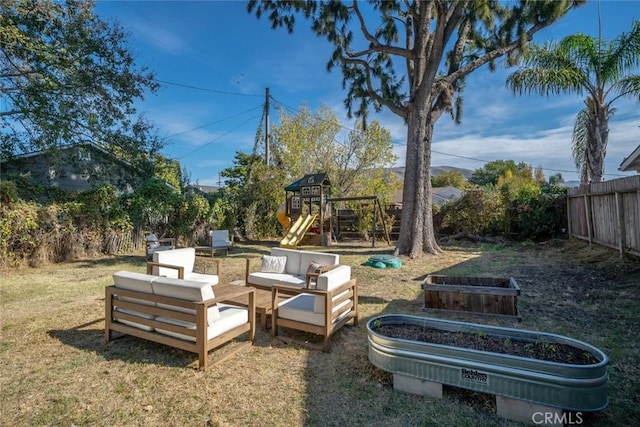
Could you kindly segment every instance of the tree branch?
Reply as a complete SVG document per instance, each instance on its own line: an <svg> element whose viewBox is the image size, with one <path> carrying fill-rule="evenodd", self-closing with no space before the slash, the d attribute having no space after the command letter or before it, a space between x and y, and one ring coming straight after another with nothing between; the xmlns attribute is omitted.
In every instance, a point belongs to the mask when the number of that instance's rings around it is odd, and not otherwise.
<svg viewBox="0 0 640 427"><path fill-rule="evenodd" d="M350 52L345 46L345 54L351 58L354 58L368 55L374 53L386 53L402 57L409 58L411 53L406 49L400 48L395 46L383 44L368 31L363 17L358 7L358 1L354 0L353 5L353 9L360 24L360 28L365 39L370 42L373 47L357 52Z"/></svg>
<svg viewBox="0 0 640 427"><path fill-rule="evenodd" d="M445 77L448 82L451 83L469 74L475 70L514 49L518 47L521 41L517 40L502 47L486 53L486 54L479 58ZM527 40L531 40L534 34L544 28L551 24L551 22L543 24L538 23L526 32L527 36Z"/></svg>

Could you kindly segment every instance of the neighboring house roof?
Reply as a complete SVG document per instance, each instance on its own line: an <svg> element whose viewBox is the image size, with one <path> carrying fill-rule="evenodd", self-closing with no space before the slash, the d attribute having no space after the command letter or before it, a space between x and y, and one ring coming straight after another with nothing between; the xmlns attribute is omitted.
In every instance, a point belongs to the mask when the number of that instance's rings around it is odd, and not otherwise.
<svg viewBox="0 0 640 427"><path fill-rule="evenodd" d="M433 203L437 205L441 205L449 201L455 200L459 198L463 195L463 191L457 188L451 186L432 188L433 194Z"/></svg>
<svg viewBox="0 0 640 427"><path fill-rule="evenodd" d="M625 172L630 171L635 171L640 173L640 145L638 145L634 151L627 157L623 161L617 170Z"/></svg>
<svg viewBox="0 0 640 427"><path fill-rule="evenodd" d="M123 193L132 193L142 180L143 174L140 169L96 144L89 142L62 145L53 150L43 150L26 153L2 159L2 172L30 176L34 183L45 186L56 187L70 191L80 191L87 190L103 183L107 183L115 186L117 190Z"/></svg>
<svg viewBox="0 0 640 427"><path fill-rule="evenodd" d="M191 184L190 187L202 193L207 194L215 193L219 191L221 187L217 186L213 186L196 184Z"/></svg>
<svg viewBox="0 0 640 427"><path fill-rule="evenodd" d="M126 166L138 170L135 166L128 162L114 155L98 145L92 142L84 142L86 143L74 144L68 144L62 145L56 148L58 150L66 150L74 148L84 147L88 147L92 149L96 150L102 153L107 156L111 156L112 160ZM0 160L3 162L10 160L17 159L26 159L31 157L40 156L48 153L47 151L41 150L31 152L17 155L4 159Z"/></svg>
<svg viewBox="0 0 640 427"><path fill-rule="evenodd" d="M459 198L463 195L464 191L451 186L447 186L445 187L436 187L432 188L432 204L440 206L449 201L455 200ZM392 200L392 204L396 204L398 205L402 204L403 198L403 190L401 189L394 193Z"/></svg>

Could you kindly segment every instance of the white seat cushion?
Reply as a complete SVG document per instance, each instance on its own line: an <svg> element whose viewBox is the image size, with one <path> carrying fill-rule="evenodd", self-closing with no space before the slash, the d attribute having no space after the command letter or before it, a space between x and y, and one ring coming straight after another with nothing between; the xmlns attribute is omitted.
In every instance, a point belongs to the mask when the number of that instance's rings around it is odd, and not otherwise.
<svg viewBox="0 0 640 427"><path fill-rule="evenodd" d="M319 326L323 326L325 317L324 313L320 313L314 312L314 303L317 296L304 293L288 299L279 304L278 309L278 317L281 318L307 323ZM332 309L333 313L342 313L334 319L334 323L347 315L349 311L346 307L350 304L348 299Z"/></svg>
<svg viewBox="0 0 640 427"><path fill-rule="evenodd" d="M116 307L115 311L117 312L135 316L150 320L155 319L155 316L145 313L134 310ZM118 319L117 322L138 328L139 329L151 332L155 329L150 326L141 324L136 322L124 319Z"/></svg>
<svg viewBox="0 0 640 427"><path fill-rule="evenodd" d="M248 323L248 309L224 304L218 304L220 314L220 318L214 322L207 328L207 339L210 340L234 328L242 325ZM189 329L195 330L196 326L194 323L163 317L156 317L157 321L179 326L185 327ZM195 341L194 337L158 328L156 328L156 331L163 334L190 341Z"/></svg>
<svg viewBox="0 0 640 427"><path fill-rule="evenodd" d="M304 276L300 276L288 274L256 272L250 273L248 279L249 285L254 284L264 286L283 285L301 288L306 287L306 279Z"/></svg>
<svg viewBox="0 0 640 427"><path fill-rule="evenodd" d="M186 280L204 283L210 286L216 286L219 282L219 277L216 275L208 274L193 272L185 273L184 279Z"/></svg>

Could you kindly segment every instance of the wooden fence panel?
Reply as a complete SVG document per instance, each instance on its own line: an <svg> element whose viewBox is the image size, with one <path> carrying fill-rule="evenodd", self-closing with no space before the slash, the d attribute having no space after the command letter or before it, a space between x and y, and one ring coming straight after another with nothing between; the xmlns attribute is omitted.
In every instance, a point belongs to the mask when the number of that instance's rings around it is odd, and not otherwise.
<svg viewBox="0 0 640 427"><path fill-rule="evenodd" d="M640 175L572 188L568 190L568 219L570 236L586 240L590 242L615 248L619 250L622 256L628 253L640 257Z"/></svg>
<svg viewBox="0 0 640 427"><path fill-rule="evenodd" d="M624 207L625 223L625 240L628 247L640 250L640 189L634 193L626 193L622 195L623 200L622 201ZM631 224L635 224L637 227L631 227Z"/></svg>

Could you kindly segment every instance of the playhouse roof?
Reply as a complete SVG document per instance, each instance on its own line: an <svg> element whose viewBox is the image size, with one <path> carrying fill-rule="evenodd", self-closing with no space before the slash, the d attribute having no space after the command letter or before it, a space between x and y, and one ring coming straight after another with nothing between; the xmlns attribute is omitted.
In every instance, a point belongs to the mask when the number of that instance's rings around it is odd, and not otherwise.
<svg viewBox="0 0 640 427"><path fill-rule="evenodd" d="M312 185L331 185L327 173L319 173L317 174L309 174L294 182L285 187L285 191L299 191L300 187Z"/></svg>

